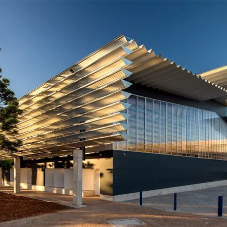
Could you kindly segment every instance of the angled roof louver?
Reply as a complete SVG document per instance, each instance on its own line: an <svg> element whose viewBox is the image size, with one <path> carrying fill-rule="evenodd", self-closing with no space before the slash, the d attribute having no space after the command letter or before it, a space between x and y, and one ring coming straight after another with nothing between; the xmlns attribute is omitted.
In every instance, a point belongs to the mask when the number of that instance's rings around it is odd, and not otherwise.
<svg viewBox="0 0 227 227"><path fill-rule="evenodd" d="M201 77L205 79L222 87L226 89L227 89L227 66L223 66L218 68L217 68L200 74ZM214 99L218 102L222 104L227 105L227 95Z"/></svg>
<svg viewBox="0 0 227 227"><path fill-rule="evenodd" d="M125 68L133 63L127 57L138 47L134 40L127 41L124 36L120 36L105 46L72 66L60 74L49 80L35 90L24 96L19 100L20 108L23 109L23 113L18 124L18 136L23 142L20 152L13 154L32 157L34 155L49 154L55 151L60 151L83 146L89 146L114 142L124 140L127 136L121 133L128 129L128 126L122 123L128 119L129 115L122 112L131 105L123 101L131 95L123 90L132 84L126 80L132 73Z"/></svg>
<svg viewBox="0 0 227 227"><path fill-rule="evenodd" d="M189 71L161 56L155 54L153 50L147 50L144 45L138 46L135 40L127 40L125 36L121 35L109 43L76 63L23 97L19 100L20 106L23 112L18 124L18 137L23 141L23 145L15 155L33 158L42 157L48 157L52 155L65 154L71 149L86 146L96 146L102 144L108 144L117 141L126 140L128 137L126 133L128 126L125 122L129 118L128 114L121 112L129 108L130 104L124 101L131 95L123 90L134 84L138 84L189 98L195 100L202 101L212 99L226 104L227 94L227 81L225 77L227 68L223 67L215 71L205 73L196 75ZM12 156L8 152L0 151L0 158L7 158Z"/></svg>

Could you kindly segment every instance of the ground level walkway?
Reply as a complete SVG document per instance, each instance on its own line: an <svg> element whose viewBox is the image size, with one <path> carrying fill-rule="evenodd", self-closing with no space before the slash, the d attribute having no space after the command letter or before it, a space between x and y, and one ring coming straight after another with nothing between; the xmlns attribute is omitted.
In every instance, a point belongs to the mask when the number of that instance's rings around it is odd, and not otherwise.
<svg viewBox="0 0 227 227"><path fill-rule="evenodd" d="M218 203L218 196L223 196L223 218L227 218L227 185L222 187L217 187L208 189L179 193L177 193L177 211L186 213L216 217L217 217ZM150 207L166 211L173 211L174 203L174 194L168 194L170 195L157 196L143 199L143 206ZM133 200L129 203L139 204L139 200Z"/></svg>
<svg viewBox="0 0 227 227"><path fill-rule="evenodd" d="M165 227L170 226L179 227L177 226L192 227L196 226L205 227L206 226L227 227L227 219L223 218L215 218L179 212L168 212L156 209L150 206L139 207L138 201L123 203L119 203L101 200L97 197L83 198L83 204L87 206L77 209L71 209L53 213L10 221L0 223L0 227L41 227L105 227L103 226L112 227L108 222L112 220L121 219L126 219L135 218L146 224L143 226ZM22 190L21 196L27 196L54 202L67 203L72 203L72 196L33 191L29 190ZM2 187L0 190L5 192L12 193L12 188L8 188ZM205 193L201 193L202 196ZM1 209L5 209L2 206Z"/></svg>

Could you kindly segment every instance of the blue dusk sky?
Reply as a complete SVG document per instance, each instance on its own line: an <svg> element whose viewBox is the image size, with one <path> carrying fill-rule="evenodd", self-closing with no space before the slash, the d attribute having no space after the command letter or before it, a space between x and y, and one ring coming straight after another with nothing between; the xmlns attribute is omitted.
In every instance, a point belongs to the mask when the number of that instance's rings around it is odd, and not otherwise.
<svg viewBox="0 0 227 227"><path fill-rule="evenodd" d="M3 76L10 79L12 88L18 97L20 97L82 58L121 34L125 35L136 40L138 44L145 44L148 49L152 48L156 53L168 58L186 68L194 73L198 73L222 66L227 64L227 1L107 1L56 1L37 1L30 0L24 1L0 0L0 46L2 50L0 54L0 66L3 70Z"/></svg>

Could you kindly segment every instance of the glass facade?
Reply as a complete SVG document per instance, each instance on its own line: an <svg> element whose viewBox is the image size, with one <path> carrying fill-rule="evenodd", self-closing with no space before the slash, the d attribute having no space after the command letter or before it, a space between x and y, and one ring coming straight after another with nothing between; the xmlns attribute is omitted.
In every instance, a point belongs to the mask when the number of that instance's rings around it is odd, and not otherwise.
<svg viewBox="0 0 227 227"><path fill-rule="evenodd" d="M215 112L205 110L157 100L133 95L128 98L127 102L131 104L127 112L130 116L127 122L131 128L126 132L129 136L128 141L116 142L114 144L114 149L137 151L176 155L178 155L218 159L227 159L227 125L223 119L218 116Z"/></svg>

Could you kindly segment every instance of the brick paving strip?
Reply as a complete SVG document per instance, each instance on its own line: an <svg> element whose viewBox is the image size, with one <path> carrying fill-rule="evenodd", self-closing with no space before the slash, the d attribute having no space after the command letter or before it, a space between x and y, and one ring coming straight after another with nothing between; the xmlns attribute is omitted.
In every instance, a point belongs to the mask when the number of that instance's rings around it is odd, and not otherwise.
<svg viewBox="0 0 227 227"><path fill-rule="evenodd" d="M35 205L43 201L26 198L21 196L5 195L8 196L12 196L20 200L32 200L26 204L27 218L17 219L17 220L1 222L0 227L51 227L106 227L112 227L108 222L111 220L124 219L137 219L146 224L142 226L167 227L176 227L180 226L189 227L193 227L197 226L202 227L208 226L223 227L227 227L227 220L222 218L214 218L196 215L182 213L168 212L159 210L149 207L141 207L137 204L123 203L119 203L99 200L97 197L84 198L85 207L78 209L66 208L63 206L56 204L53 207L53 203L43 202L44 207L38 206ZM0 212L10 216L14 209L19 210L20 205L14 203L14 207L6 212L4 204L6 201L1 203ZM44 214L43 210L48 203L52 205L46 210L50 211L53 208L54 213L48 213ZM30 213L34 209L39 211L34 215L40 215L38 216L29 217ZM55 206L56 205L61 206L58 211Z"/></svg>

